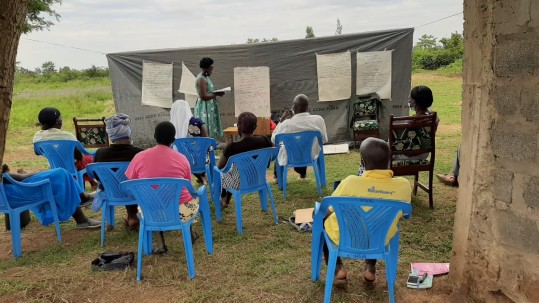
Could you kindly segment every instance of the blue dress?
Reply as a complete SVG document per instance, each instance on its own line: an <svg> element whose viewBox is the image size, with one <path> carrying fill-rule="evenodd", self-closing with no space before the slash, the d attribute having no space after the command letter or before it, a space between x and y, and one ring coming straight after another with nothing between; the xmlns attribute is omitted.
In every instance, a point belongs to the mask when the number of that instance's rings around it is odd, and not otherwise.
<svg viewBox="0 0 539 303"><path fill-rule="evenodd" d="M81 202L80 195L84 191L69 172L62 168L57 168L40 172L21 181L21 183L29 183L41 181L46 179L50 180L52 191L58 212L59 220L64 221L68 220L74 213ZM34 196L41 197L41 190L38 191L26 188L22 188L14 184L4 183L5 193L9 201L16 205L19 202L26 201ZM54 221L50 207L44 205L31 210L43 225L48 225Z"/></svg>

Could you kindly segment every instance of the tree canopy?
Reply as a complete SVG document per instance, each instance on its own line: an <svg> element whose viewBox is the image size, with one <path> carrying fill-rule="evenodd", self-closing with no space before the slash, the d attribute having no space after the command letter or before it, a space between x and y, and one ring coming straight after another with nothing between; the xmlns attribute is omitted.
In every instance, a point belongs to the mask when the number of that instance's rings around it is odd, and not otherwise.
<svg viewBox="0 0 539 303"><path fill-rule="evenodd" d="M47 29L48 30L54 24L46 15L53 18L57 21L59 21L60 15L53 9L50 7L54 4L61 4L62 0L30 0L28 6L28 10L25 23L23 26L23 33L28 33L32 31L39 31Z"/></svg>
<svg viewBox="0 0 539 303"><path fill-rule="evenodd" d="M312 27L311 26L307 26L306 31L306 37L304 38L315 38L315 35Z"/></svg>

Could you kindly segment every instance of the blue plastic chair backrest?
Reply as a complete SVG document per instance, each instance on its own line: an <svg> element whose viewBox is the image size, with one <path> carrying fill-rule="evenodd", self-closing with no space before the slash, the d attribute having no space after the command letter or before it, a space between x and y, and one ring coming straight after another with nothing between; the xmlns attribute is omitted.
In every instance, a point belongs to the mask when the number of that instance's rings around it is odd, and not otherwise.
<svg viewBox="0 0 539 303"><path fill-rule="evenodd" d="M4 189L4 184L7 182L16 186L20 186L21 183L15 180L5 172L2 176L2 180L0 184L0 211L6 211L17 208L21 206L27 205L29 201L33 202L44 201L48 199L46 189L43 183L50 183L47 181L42 181L30 184L25 184L28 186L24 186L24 196L19 197L15 197L11 201L7 199L7 196ZM41 182L41 186L37 185Z"/></svg>
<svg viewBox="0 0 539 303"><path fill-rule="evenodd" d="M175 139L174 144L179 152L185 156L189 162L191 167L191 172L204 172L206 168L206 156L210 149L215 150L217 147L217 142L214 138L196 137L192 137L188 138L183 138Z"/></svg>
<svg viewBox="0 0 539 303"><path fill-rule="evenodd" d="M49 141L43 141L34 143L34 147L36 154L45 156L49 163L51 169L58 168L63 168L75 176L77 173L77 169L74 162L74 153L76 148L80 150L81 152L85 150L80 142L76 141L64 140L51 140Z"/></svg>
<svg viewBox="0 0 539 303"><path fill-rule="evenodd" d="M313 161L312 150L314 142L317 141L321 149L323 145L321 133L318 131L302 131L302 132L282 134L278 134L275 139L276 145L277 147L282 143L286 149L288 160L288 164L297 165L307 165Z"/></svg>
<svg viewBox="0 0 539 303"><path fill-rule="evenodd" d="M121 200L123 201L129 198L126 192L120 188L120 183L124 181L128 180L125 174L130 162L100 162L90 164L86 167L88 175L93 178L97 177L104 190L105 195L109 201L117 201Z"/></svg>
<svg viewBox="0 0 539 303"><path fill-rule="evenodd" d="M244 190L246 191L258 188L265 185L267 181L266 178L266 171L271 160L276 156L277 150L274 146L273 147L265 148L237 154L229 158L226 166L222 171L227 171L233 164L237 167L240 177L240 191Z"/></svg>
<svg viewBox="0 0 539 303"><path fill-rule="evenodd" d="M324 203L332 205L338 220L340 235L339 250L351 254L383 253L385 250L387 235L395 220L399 214L410 215L412 210L411 204L402 201L352 197L333 197L325 197L322 201L322 207ZM366 207L371 207L367 211Z"/></svg>
<svg viewBox="0 0 539 303"><path fill-rule="evenodd" d="M134 196L138 204L142 210L145 225L157 227L178 226L181 222L179 211L179 206L181 193L184 186L188 189L192 196L197 196L196 192L189 180L178 178L149 178L147 179L141 179L125 181L121 183L121 189L126 191Z"/></svg>

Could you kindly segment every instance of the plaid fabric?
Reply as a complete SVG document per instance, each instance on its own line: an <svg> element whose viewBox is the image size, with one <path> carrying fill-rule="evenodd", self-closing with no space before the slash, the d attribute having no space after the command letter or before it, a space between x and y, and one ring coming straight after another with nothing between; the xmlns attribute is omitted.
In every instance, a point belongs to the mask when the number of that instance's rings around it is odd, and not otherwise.
<svg viewBox="0 0 539 303"><path fill-rule="evenodd" d="M379 125L378 121L374 120L360 120L358 121L354 121L353 128L353 130L369 130L378 129Z"/></svg>

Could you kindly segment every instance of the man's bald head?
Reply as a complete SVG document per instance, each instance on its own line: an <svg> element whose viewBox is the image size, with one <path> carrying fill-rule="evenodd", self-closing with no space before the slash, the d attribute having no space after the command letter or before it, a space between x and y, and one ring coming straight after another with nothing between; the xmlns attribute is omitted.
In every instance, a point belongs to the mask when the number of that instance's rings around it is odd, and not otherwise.
<svg viewBox="0 0 539 303"><path fill-rule="evenodd" d="M303 94L299 94L294 98L293 105L293 109L295 114L301 113L308 112L308 106L309 100L307 96Z"/></svg>
<svg viewBox="0 0 539 303"><path fill-rule="evenodd" d="M385 169L389 169L390 151L388 143L380 139L376 138L367 138L361 143L360 150L361 157L364 163L366 170Z"/></svg>

